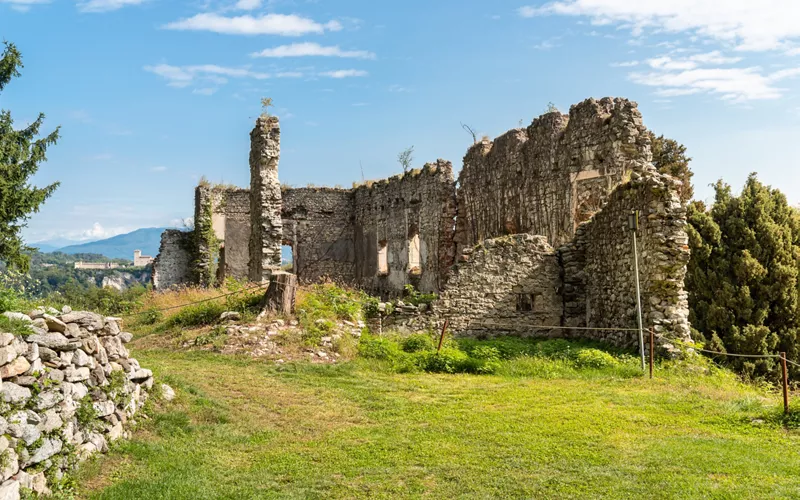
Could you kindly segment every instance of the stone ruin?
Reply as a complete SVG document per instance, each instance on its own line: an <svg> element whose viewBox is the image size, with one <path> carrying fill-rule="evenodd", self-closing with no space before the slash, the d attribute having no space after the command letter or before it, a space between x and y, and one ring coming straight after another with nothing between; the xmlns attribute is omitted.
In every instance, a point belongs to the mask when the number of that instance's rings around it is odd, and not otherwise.
<svg viewBox="0 0 800 500"><path fill-rule="evenodd" d="M438 160L413 171L349 189L281 187L279 180L280 129L277 117L259 117L251 134L251 188L201 185L196 190L194 231L166 230L154 265L153 284L159 290L186 284L210 285L229 276L262 283L281 266L281 245L292 247L294 272L302 284L330 278L384 297L400 296L407 284L421 291L441 294L432 307L439 324L446 318L455 334L477 336L505 334L589 337L626 347L637 344L637 334L619 329L635 328L637 322L629 213L639 210L639 248L644 324L665 335L689 340L688 303L683 283L689 256L685 209L676 193L681 181L654 170L649 137L636 103L620 98L589 99L571 107L568 115L555 111L540 116L528 127L511 130L492 141L485 139L468 148L457 181L450 161Z"/></svg>

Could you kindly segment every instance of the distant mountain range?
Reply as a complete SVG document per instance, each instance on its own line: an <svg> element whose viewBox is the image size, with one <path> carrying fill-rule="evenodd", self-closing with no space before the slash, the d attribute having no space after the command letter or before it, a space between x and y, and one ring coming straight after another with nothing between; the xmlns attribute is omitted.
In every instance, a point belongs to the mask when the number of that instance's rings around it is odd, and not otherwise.
<svg viewBox="0 0 800 500"><path fill-rule="evenodd" d="M159 250L161 234L168 228L142 228L126 234L119 235L106 239L84 243L69 242L63 246L59 246L60 240L55 240L29 244L42 252L47 253L56 251L69 254L86 253L94 253L103 255L109 258L118 258L132 260L134 250L141 250L143 255L156 256Z"/></svg>

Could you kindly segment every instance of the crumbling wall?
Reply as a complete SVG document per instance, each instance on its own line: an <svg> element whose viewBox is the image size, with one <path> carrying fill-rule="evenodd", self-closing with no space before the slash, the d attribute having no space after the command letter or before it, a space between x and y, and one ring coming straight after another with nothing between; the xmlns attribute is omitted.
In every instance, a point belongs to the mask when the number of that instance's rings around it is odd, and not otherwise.
<svg viewBox="0 0 800 500"><path fill-rule="evenodd" d="M618 187L612 194L606 206L589 221L579 227L574 240L559 250L564 271L564 316L566 325L606 328L637 328L632 242L631 232L628 228L628 215L635 210L641 211L637 236L644 327L653 326L658 334L666 333L685 341L689 340L688 297L683 285L689 258L686 212L678 197L676 188L681 182L669 176L657 173L650 164L639 169L643 174L633 173L630 181ZM626 347L638 346L638 334L634 332L590 330L575 334L582 337L589 337Z"/></svg>
<svg viewBox="0 0 800 500"><path fill-rule="evenodd" d="M491 336L502 335L545 336L553 333L550 329L541 327L560 326L563 306L560 294L561 274L557 253L548 243L545 237L526 234L520 234L486 240L473 248L465 249L457 264L453 268L447 285L434 305L434 309L440 320L449 319L449 330L460 336Z"/></svg>
<svg viewBox="0 0 800 500"><path fill-rule="evenodd" d="M353 241L353 194L351 190L328 188L287 188L282 191L283 244L291 246L293 255L293 272L302 283L314 282L326 277L342 282L349 283L354 282L354 269L355 259Z"/></svg>
<svg viewBox="0 0 800 500"><path fill-rule="evenodd" d="M192 282L205 286L213 285L218 279L221 246L225 238L225 187L203 183L195 188L194 233L192 256Z"/></svg>
<svg viewBox="0 0 800 500"><path fill-rule="evenodd" d="M224 212L224 241L220 264L224 277L231 277L241 280L249 279L249 246L251 234L250 201L250 193L248 189L230 188L225 191Z"/></svg>
<svg viewBox="0 0 800 500"><path fill-rule="evenodd" d="M454 184L451 163L443 160L425 165L422 169L360 186L354 190L354 226L355 278L358 285L374 293L385 295L399 295L406 284L412 284L420 291L431 292L439 291L446 279L448 269L454 260L453 226L456 209ZM409 247L412 243L419 256L419 265L409 267ZM385 244L386 254L386 267L383 271L379 269L379 248Z"/></svg>
<svg viewBox="0 0 800 500"><path fill-rule="evenodd" d="M281 264L281 243L283 239L281 213L281 191L278 176L278 166L280 154L280 126L277 116L260 116L251 134L250 168L251 172L250 203L251 231L249 249L249 276L251 281L260 282L268 280L272 270L279 269Z"/></svg>
<svg viewBox="0 0 800 500"><path fill-rule="evenodd" d="M159 253L153 263L152 283L155 290L164 290L174 286L192 283L192 260L193 232L170 229L162 233Z"/></svg>
<svg viewBox="0 0 800 500"><path fill-rule="evenodd" d="M457 240L460 248L469 247L486 238L519 233L542 234L556 247L571 239L578 224L586 220L604 204L613 188L637 165L636 160L651 161L650 142L636 103L623 99L604 98L600 100L589 99L571 107L568 116L556 111L542 115L525 129L514 129L491 141L487 139L472 146L464 158L464 166L459 175Z"/></svg>

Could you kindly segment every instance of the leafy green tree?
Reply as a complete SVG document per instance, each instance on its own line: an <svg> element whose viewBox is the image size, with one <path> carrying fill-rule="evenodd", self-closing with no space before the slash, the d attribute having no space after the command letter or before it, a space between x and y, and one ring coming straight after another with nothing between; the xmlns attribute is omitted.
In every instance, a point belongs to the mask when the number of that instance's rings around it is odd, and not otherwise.
<svg viewBox="0 0 800 500"><path fill-rule="evenodd" d="M688 232L692 254L688 267L686 285L689 292L690 320L700 340L705 340L710 349L739 354L774 354L785 350L790 358L798 359L800 332L800 217L781 192L759 182L755 174L750 174L740 196L733 195L730 187L719 180L715 186L716 195L714 205L708 211L700 202L690 203ZM761 376L777 370L777 359L730 358L733 364L748 376Z"/></svg>
<svg viewBox="0 0 800 500"><path fill-rule="evenodd" d="M40 163L46 160L46 149L57 142L59 128L44 137L37 138L44 119L44 114L40 114L36 120L25 128L15 130L10 112L6 110L0 110L0 259L13 268L27 271L29 264L28 248L24 246L20 233L30 215L38 210L41 204L55 191L59 183L40 188L30 184L29 178L37 172ZM13 44L6 42L4 51L0 60L0 93L13 78L20 75L19 69L23 67L20 53Z"/></svg>
<svg viewBox="0 0 800 500"><path fill-rule="evenodd" d="M671 175L682 181L683 185L679 191L679 195L682 201L687 202L693 197L693 189L691 181L693 174L689 166L692 159L686 155L686 147L674 140L666 138L662 135L657 137L653 132L649 132L653 157L653 164L659 172Z"/></svg>

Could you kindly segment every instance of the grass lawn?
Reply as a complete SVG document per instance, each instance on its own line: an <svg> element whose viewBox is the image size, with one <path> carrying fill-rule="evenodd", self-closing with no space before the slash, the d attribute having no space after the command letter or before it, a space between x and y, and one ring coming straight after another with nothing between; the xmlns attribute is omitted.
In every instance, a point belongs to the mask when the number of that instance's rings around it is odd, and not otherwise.
<svg viewBox="0 0 800 500"><path fill-rule="evenodd" d="M598 371L532 367L529 360L509 361L497 375L397 374L368 359L335 366L296 363L284 366L209 353L133 349L139 361L175 388L179 396L143 425L133 440L118 445L110 454L82 465L78 479L83 497L108 499L207 498L685 498L800 498L800 433L783 429L777 422L779 397L736 383L731 376L690 374L676 369L660 370L656 380Z"/></svg>

